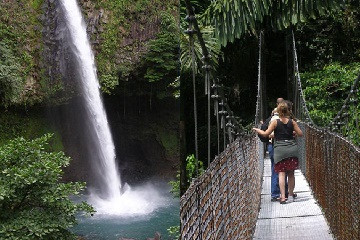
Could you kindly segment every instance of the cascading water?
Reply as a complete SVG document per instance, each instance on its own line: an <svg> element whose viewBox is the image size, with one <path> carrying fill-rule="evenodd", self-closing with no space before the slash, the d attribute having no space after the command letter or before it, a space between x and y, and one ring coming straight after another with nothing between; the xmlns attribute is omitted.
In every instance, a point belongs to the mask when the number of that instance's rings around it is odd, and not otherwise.
<svg viewBox="0 0 360 240"><path fill-rule="evenodd" d="M89 203L93 205L97 212L94 216L90 218L79 216L77 220L81 223L72 230L77 234L87 239L119 239L119 237L144 239L159 230L166 239L167 228L178 224L179 218L179 202L170 196L167 183L146 184L142 186L137 186L132 189L126 184L122 186L116 164L115 148L109 127L105 110L102 101L96 71L94 56L86 32L86 26L76 0L60 0L59 3L61 16L59 30L60 39L64 40L65 52L64 73L69 79L78 78L79 88L83 99L74 101L74 106L79 113L78 117L82 120L79 131L80 135L79 139L86 147L87 153L83 154L88 158L94 172L90 174L93 185L88 196L84 196ZM70 123L73 117L66 115Z"/></svg>
<svg viewBox="0 0 360 240"><path fill-rule="evenodd" d="M156 189L150 186L139 188L135 190L131 190L127 184L121 189L120 177L117 169L116 162L115 148L102 101L96 71L94 57L86 31L86 25L84 21L79 7L76 0L60 0L60 4L64 17L67 30L69 35L68 40L76 62L77 74L80 79L80 87L82 95L84 99L82 108L84 108L86 113L86 118L84 121L88 124L90 140L92 146L89 147L90 155L93 160L91 164L95 164L94 171L97 183L99 189L90 189L91 193L88 200L95 208L99 214L132 215L147 214L162 206L166 205L166 201Z"/></svg>
<svg viewBox="0 0 360 240"><path fill-rule="evenodd" d="M96 150L94 151L97 156L100 163L97 176L100 178L102 190L108 199L117 198L120 194L121 186L119 174L117 170L115 159L116 158L114 145L100 93L93 53L86 33L86 26L82 18L81 12L77 4L76 0L61 0L61 5L64 10L66 22L72 42L72 47L78 63L82 94L84 99L86 112L87 113L90 126L92 139L96 144Z"/></svg>

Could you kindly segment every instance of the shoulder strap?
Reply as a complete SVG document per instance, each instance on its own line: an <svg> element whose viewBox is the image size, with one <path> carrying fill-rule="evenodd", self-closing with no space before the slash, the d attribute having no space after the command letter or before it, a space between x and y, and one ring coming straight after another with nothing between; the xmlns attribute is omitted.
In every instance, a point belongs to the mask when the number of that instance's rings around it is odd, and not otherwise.
<svg viewBox="0 0 360 240"><path fill-rule="evenodd" d="M290 117L288 123L291 123L289 124L293 125L292 119Z"/></svg>

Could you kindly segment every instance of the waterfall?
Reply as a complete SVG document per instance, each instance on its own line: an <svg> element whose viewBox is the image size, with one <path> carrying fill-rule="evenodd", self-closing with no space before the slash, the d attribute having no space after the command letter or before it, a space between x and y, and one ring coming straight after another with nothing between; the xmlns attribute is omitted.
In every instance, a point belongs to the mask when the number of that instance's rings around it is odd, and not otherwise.
<svg viewBox="0 0 360 240"><path fill-rule="evenodd" d="M65 39L70 47L74 59L69 59L69 64L75 62L71 69L76 69L75 74L79 79L80 91L83 98L81 109L85 109L84 127L86 124L88 139L86 140L92 167L94 171L95 176L91 176L95 181L97 187L91 188L87 201L95 207L97 214L104 215L114 215L125 216L146 215L161 207L167 206L170 201L151 184L147 184L131 189L129 185L125 184L121 185L120 178L116 162L115 148L109 127L105 110L102 101L94 58L86 30L86 25L82 17L81 11L76 0L60 0L60 5L66 27Z"/></svg>
<svg viewBox="0 0 360 240"><path fill-rule="evenodd" d="M86 25L82 17L81 11L76 0L60 0L60 4L64 14L65 23L70 37L72 51L76 59L81 93L84 99L84 107L87 116L85 120L89 126L89 135L93 144L91 153L93 158L97 161L95 169L96 178L101 188L101 198L110 199L115 199L120 197L121 186L120 177L116 163L116 158L115 149L106 114L101 97L99 83L97 77L97 72L95 64L94 57L86 31Z"/></svg>

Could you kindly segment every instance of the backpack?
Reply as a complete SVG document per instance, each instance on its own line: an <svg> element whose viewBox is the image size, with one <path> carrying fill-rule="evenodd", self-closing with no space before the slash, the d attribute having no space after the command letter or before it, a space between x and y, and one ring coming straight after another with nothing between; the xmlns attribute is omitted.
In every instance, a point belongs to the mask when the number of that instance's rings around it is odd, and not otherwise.
<svg viewBox="0 0 360 240"><path fill-rule="evenodd" d="M261 130L266 131L268 127L272 117L271 115L270 117L268 117L260 127ZM263 142L265 143L269 143L270 138L268 137L264 137L258 134L259 139Z"/></svg>

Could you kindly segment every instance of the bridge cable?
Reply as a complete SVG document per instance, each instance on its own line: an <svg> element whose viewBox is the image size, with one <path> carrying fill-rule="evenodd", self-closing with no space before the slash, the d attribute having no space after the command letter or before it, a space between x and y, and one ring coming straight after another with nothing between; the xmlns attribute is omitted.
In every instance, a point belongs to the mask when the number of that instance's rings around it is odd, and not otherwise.
<svg viewBox="0 0 360 240"><path fill-rule="evenodd" d="M219 100L217 85L215 84L211 86L214 90L214 95L212 96L214 100L214 115L216 118L217 136L217 155L221 154L220 153L220 139L219 119L219 103L218 98Z"/></svg>
<svg viewBox="0 0 360 240"><path fill-rule="evenodd" d="M262 55L263 47L262 49L263 43L263 31L260 31L259 38L259 45L258 70L258 74L257 93L256 111L255 114L255 126L259 124L260 120L263 120L263 92L262 73Z"/></svg>
<svg viewBox="0 0 360 240"><path fill-rule="evenodd" d="M203 69L204 67L205 69L205 85L206 89L205 94L207 94L207 102L208 106L207 111L208 136L208 146L207 144L208 150L208 166L210 166L211 156L211 102L210 100L211 96L211 92L210 85L211 87L210 78L210 68L211 66L204 63ZM205 58L204 56L203 59Z"/></svg>
<svg viewBox="0 0 360 240"><path fill-rule="evenodd" d="M189 27L186 31L186 32L189 36L189 47L190 47L192 63L191 62L192 68L192 73L193 93L193 98L194 118L194 124L195 128L194 132L195 148L195 166L196 176L197 178L199 174L198 165L198 125L197 110L196 89L196 68L195 63L196 59L195 58L194 39L193 35L196 31L193 25L193 21L190 16L188 19L189 21Z"/></svg>
<svg viewBox="0 0 360 240"><path fill-rule="evenodd" d="M309 113L304 96L302 89L301 80L299 70L298 61L294 33L292 30L293 51L294 68L295 86L294 100L295 108L295 113L297 116L301 116L302 120L312 125L315 125Z"/></svg>
<svg viewBox="0 0 360 240"><path fill-rule="evenodd" d="M220 110L219 114L221 113L221 129L223 129L223 152L226 148L226 140L225 119L225 115L226 111L225 110L225 106L224 106L225 104L224 99L222 99L220 105L221 103L221 111Z"/></svg>

